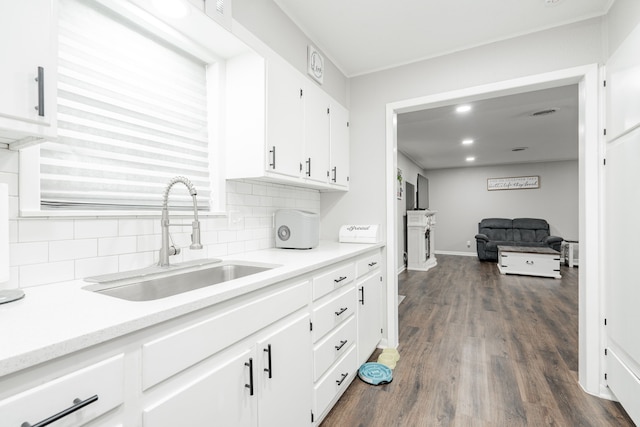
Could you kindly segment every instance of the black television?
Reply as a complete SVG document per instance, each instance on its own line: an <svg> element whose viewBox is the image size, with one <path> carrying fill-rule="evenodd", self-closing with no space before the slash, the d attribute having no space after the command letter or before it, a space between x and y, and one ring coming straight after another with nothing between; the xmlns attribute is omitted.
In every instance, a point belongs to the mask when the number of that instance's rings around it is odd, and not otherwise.
<svg viewBox="0 0 640 427"><path fill-rule="evenodd" d="M418 173L417 180L417 200L416 202L418 210L429 210L429 183L427 178L419 174Z"/></svg>
<svg viewBox="0 0 640 427"><path fill-rule="evenodd" d="M406 210L414 210L415 208L415 195L416 197L415 189L413 184L409 182L405 182L406 186L405 197L406 203L405 208L406 206Z"/></svg>

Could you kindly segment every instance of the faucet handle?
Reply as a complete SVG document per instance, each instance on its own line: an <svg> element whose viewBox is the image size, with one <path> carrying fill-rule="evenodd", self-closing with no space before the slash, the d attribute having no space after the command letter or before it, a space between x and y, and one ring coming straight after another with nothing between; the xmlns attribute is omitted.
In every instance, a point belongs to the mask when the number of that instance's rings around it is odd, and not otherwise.
<svg viewBox="0 0 640 427"><path fill-rule="evenodd" d="M199 250L203 248L203 246L201 243L200 224L198 220L196 220L192 222L192 232L191 236L192 244L190 245L190 249Z"/></svg>

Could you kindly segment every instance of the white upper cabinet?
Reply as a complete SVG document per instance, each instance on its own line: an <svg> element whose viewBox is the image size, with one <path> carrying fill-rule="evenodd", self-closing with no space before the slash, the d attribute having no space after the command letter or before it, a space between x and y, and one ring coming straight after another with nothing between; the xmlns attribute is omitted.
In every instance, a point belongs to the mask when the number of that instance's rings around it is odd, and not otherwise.
<svg viewBox="0 0 640 427"><path fill-rule="evenodd" d="M348 129L340 129L348 121L348 111L338 104L320 88L283 59L275 56L266 60L254 52L229 59L226 63L226 127L225 131L226 179L260 179L325 190L345 191L348 187ZM331 110L334 106L337 112L335 130L332 134ZM335 163L331 158L331 139L336 134ZM336 167L337 180L332 182L331 167Z"/></svg>
<svg viewBox="0 0 640 427"><path fill-rule="evenodd" d="M300 162L303 155L302 150L302 143L304 136L304 101L303 94L304 82L301 75L294 69L281 62L269 61L267 71L267 159L266 170L293 177L300 177Z"/></svg>
<svg viewBox="0 0 640 427"><path fill-rule="evenodd" d="M329 183L347 188L349 184L349 114L348 110L336 102L332 102L330 108L330 170Z"/></svg>
<svg viewBox="0 0 640 427"><path fill-rule="evenodd" d="M57 59L56 15L55 0L32 0L30 1L4 1L0 3L0 56L2 63L0 70L0 142L19 148L42 138L53 138L56 134L56 109Z"/></svg>
<svg viewBox="0 0 640 427"><path fill-rule="evenodd" d="M305 179L324 183L328 183L329 161L329 139L330 99L328 95L314 84L310 82L306 85L304 96L305 98L305 135L304 144L305 150L303 166L303 171Z"/></svg>

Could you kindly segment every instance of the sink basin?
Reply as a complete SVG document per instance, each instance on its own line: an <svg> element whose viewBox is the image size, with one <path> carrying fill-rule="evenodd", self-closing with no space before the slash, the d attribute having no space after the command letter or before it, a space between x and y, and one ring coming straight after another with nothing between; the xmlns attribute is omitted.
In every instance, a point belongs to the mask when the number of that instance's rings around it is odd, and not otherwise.
<svg viewBox="0 0 640 427"><path fill-rule="evenodd" d="M90 291L130 301L151 301L222 283L250 275L266 271L276 267L276 265L227 261L203 268L190 271L175 271L170 275L155 275L156 277L142 279L136 276L133 280L118 280L114 282L90 285L83 288Z"/></svg>

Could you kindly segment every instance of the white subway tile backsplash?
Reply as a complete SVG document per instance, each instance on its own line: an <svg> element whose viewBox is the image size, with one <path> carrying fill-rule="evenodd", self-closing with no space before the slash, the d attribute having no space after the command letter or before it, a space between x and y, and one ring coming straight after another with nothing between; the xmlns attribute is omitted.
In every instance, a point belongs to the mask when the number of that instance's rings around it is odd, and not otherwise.
<svg viewBox="0 0 640 427"><path fill-rule="evenodd" d="M121 255L118 257L119 265L119 271L125 271L143 268L151 266L157 264L158 260L158 256L153 252L140 252L131 254Z"/></svg>
<svg viewBox="0 0 640 427"><path fill-rule="evenodd" d="M79 259L95 257L98 253L98 243L96 239L80 239L76 240L55 241L49 242L49 261L58 261Z"/></svg>
<svg viewBox="0 0 640 427"><path fill-rule="evenodd" d="M23 265L45 263L49 261L49 242L33 242L31 243L13 243L9 245L10 261L10 266L19 266Z"/></svg>
<svg viewBox="0 0 640 427"><path fill-rule="evenodd" d="M85 238L118 237L118 220L114 219L109 219L105 220L99 219L83 219L81 220L76 220L74 226L75 238L80 239Z"/></svg>
<svg viewBox="0 0 640 427"><path fill-rule="evenodd" d="M32 220L23 220L18 221L18 242L25 242L61 240L73 239L74 235L73 229L74 225L73 220L44 219Z"/></svg>
<svg viewBox="0 0 640 427"><path fill-rule="evenodd" d="M160 219L155 220L149 219L120 219L118 222L118 236L130 236L145 235L154 234L154 222L160 223Z"/></svg>
<svg viewBox="0 0 640 427"><path fill-rule="evenodd" d="M119 264L118 256L106 256L100 257L88 258L75 261L75 279L81 279L93 276L114 273L119 272Z"/></svg>
<svg viewBox="0 0 640 427"><path fill-rule="evenodd" d="M161 243L161 230L159 218L85 219L23 219L18 216L17 153L8 153L0 151L0 182L8 182L10 187L10 210L9 233L11 257L10 281L0 286L27 287L147 267L156 264ZM200 217L203 250L189 250L192 218L187 214L171 215L171 223L184 226L172 226L170 230L175 244L183 249L181 254L171 257L171 262L176 263L191 259L213 258L274 247L274 211L284 208L295 208L320 212L320 193L315 190L308 190L284 185L247 180L226 182L228 216Z"/></svg>
<svg viewBox="0 0 640 427"><path fill-rule="evenodd" d="M126 236L124 237L110 237L98 239L98 255L100 256L117 255L122 254L135 253L137 249L137 236Z"/></svg>
<svg viewBox="0 0 640 427"><path fill-rule="evenodd" d="M27 265L19 267L20 281L20 287L26 287L46 284L72 280L74 279L74 261L62 261L60 262L53 262Z"/></svg>

